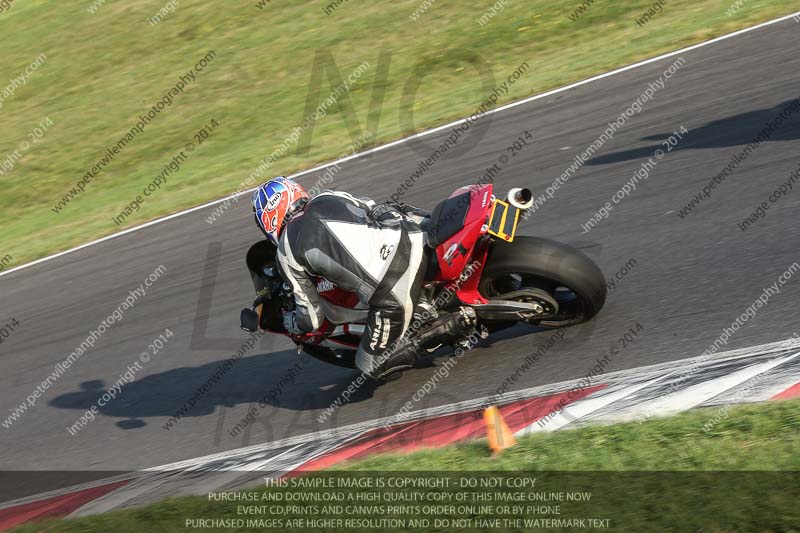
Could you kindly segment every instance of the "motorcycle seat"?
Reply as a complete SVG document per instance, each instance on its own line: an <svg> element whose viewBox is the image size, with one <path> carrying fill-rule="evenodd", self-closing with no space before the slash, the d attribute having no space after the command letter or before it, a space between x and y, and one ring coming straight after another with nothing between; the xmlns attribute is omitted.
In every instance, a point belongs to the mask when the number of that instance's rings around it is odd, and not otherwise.
<svg viewBox="0 0 800 533"><path fill-rule="evenodd" d="M427 243L430 247L435 248L450 238L463 228L470 205L471 200L470 193L464 193L442 201L432 211L430 216L422 222L421 227L425 231L427 238Z"/></svg>

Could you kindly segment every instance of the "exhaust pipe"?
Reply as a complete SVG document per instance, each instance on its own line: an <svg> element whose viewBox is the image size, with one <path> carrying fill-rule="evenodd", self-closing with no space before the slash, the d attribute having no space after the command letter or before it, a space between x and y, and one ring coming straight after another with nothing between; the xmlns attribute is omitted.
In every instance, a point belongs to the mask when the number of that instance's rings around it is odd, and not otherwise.
<svg viewBox="0 0 800 533"><path fill-rule="evenodd" d="M513 188L508 193L508 203L517 208L523 210L531 208L533 205L533 196L531 191L527 188Z"/></svg>

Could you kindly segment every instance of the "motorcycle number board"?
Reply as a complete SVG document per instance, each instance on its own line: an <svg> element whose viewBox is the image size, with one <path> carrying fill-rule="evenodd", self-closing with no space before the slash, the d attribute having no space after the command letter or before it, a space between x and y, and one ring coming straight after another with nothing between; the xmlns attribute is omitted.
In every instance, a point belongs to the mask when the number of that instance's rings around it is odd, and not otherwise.
<svg viewBox="0 0 800 533"><path fill-rule="evenodd" d="M494 201L490 218L488 233L489 233L508 242L512 242L514 238L519 220L520 211L521 210L499 199Z"/></svg>

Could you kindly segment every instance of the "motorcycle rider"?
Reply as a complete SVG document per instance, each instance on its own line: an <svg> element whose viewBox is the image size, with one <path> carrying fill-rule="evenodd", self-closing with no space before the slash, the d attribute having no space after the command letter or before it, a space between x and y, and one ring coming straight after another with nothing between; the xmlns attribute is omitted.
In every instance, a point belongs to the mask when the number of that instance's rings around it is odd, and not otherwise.
<svg viewBox="0 0 800 533"><path fill-rule="evenodd" d="M357 294L362 304L369 306L367 321L355 358L357 368L377 380L413 366L417 357L416 349L408 343L399 342L408 328L419 296L425 255L424 234L413 218L395 207L356 197L344 192L325 191L311 198L299 184L285 177L278 177L264 183L253 193L252 201L257 225L269 240L277 246L277 262L284 280L292 286L296 309L284 314L284 326L290 334L301 335L317 330L325 318L314 278L321 277L342 289Z"/></svg>

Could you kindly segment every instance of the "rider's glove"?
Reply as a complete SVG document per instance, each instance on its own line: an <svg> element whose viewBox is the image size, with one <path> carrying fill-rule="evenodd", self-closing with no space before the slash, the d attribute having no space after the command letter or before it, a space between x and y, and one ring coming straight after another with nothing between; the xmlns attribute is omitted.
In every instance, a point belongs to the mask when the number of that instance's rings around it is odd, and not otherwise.
<svg viewBox="0 0 800 533"><path fill-rule="evenodd" d="M299 335L305 333L304 331L297 326L297 322L296 311L292 311L284 313L283 320L284 326L289 334L294 334Z"/></svg>

